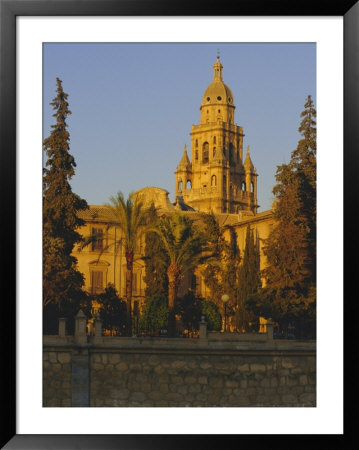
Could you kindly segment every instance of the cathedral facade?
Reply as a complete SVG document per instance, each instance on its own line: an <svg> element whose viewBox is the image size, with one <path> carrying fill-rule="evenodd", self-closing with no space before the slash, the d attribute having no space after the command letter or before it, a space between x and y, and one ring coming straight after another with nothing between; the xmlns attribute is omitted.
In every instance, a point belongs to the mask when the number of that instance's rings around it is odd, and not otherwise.
<svg viewBox="0 0 359 450"><path fill-rule="evenodd" d="M261 270L265 267L265 258L262 251L263 239L267 238L274 223L272 210L258 213L257 192L257 173L251 160L249 146L244 157L243 149L243 128L235 123L235 107L233 95L230 88L223 82L223 67L218 56L213 68L213 80L205 90L200 107L200 124L192 126L191 139L190 160L186 148L175 171L175 200L171 202L167 191L157 187L146 187L138 191L133 195L141 195L141 201L149 206L153 202L160 214L168 215L179 210L193 218L200 212L213 212L225 236L229 236L230 227L236 231L239 250L244 251L247 226L252 228L258 240L261 255L260 262ZM124 250L121 245L111 246L111 240L120 241L122 232L120 228L111 230L111 236L106 230L109 215L107 207L91 205L89 210L81 212L81 216L85 221L85 226L79 231L86 237L103 232L103 238L82 250L75 249L74 254L78 260L79 270L84 274L86 290L91 294L101 293L108 283L113 283L121 297L125 297L125 282L126 264ZM138 254L135 258L133 284L133 301L141 304L145 298L145 265L141 258L145 252L145 235L139 237ZM206 297L208 290L202 279L200 268L196 273L196 294ZM191 279L185 277L179 293L183 295L191 285ZM134 303L134 310L138 306Z"/></svg>

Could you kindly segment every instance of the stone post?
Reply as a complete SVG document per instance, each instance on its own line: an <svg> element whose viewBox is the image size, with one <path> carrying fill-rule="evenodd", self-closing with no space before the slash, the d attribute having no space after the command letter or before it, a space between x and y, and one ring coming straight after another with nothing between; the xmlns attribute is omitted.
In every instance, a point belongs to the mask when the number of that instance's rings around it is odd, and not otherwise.
<svg viewBox="0 0 359 450"><path fill-rule="evenodd" d="M59 318L59 322L58 335L62 337L65 337L66 335L66 318Z"/></svg>
<svg viewBox="0 0 359 450"><path fill-rule="evenodd" d="M202 316L199 325L199 338L202 339L207 339L207 323L204 316Z"/></svg>
<svg viewBox="0 0 359 450"><path fill-rule="evenodd" d="M94 342L97 343L101 343L102 341L102 322L98 315L97 317L96 315L95 322L95 331Z"/></svg>
<svg viewBox="0 0 359 450"><path fill-rule="evenodd" d="M272 342L273 340L274 328L274 324L271 318L269 318L267 324L266 323L267 333L267 341Z"/></svg>
<svg viewBox="0 0 359 450"><path fill-rule="evenodd" d="M80 310L75 318L75 339L76 343L82 344L87 343L87 334L86 325L87 319L85 315L82 310Z"/></svg>

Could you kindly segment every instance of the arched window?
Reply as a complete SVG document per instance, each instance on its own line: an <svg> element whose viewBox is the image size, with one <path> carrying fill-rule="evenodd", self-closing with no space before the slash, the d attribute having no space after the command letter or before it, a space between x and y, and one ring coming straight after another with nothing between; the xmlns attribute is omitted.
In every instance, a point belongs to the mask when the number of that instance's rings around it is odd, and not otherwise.
<svg viewBox="0 0 359 450"><path fill-rule="evenodd" d="M195 160L198 160L198 150L195 150Z"/></svg>
<svg viewBox="0 0 359 450"><path fill-rule="evenodd" d="M213 147L213 157L215 157L216 153L216 147Z"/></svg>
<svg viewBox="0 0 359 450"><path fill-rule="evenodd" d="M216 144L216 136L214 136L213 139L213 144Z"/></svg>
<svg viewBox="0 0 359 450"><path fill-rule="evenodd" d="M187 180L186 187L186 189L191 189L192 188L191 181L189 180Z"/></svg>
<svg viewBox="0 0 359 450"><path fill-rule="evenodd" d="M198 147L198 139L196 139L195 142L195 147Z"/></svg>
<svg viewBox="0 0 359 450"><path fill-rule="evenodd" d="M242 191L246 191L246 185L244 181L243 181L241 185L241 187Z"/></svg>
<svg viewBox="0 0 359 450"><path fill-rule="evenodd" d="M182 192L183 184L181 178L178 183L178 192Z"/></svg>
<svg viewBox="0 0 359 450"><path fill-rule="evenodd" d="M211 180L211 186L214 187L217 185L216 175L212 175Z"/></svg>
<svg viewBox="0 0 359 450"><path fill-rule="evenodd" d="M254 184L252 181L250 187L250 192L253 193L254 191Z"/></svg>
<svg viewBox="0 0 359 450"><path fill-rule="evenodd" d="M208 142L206 142L203 144L202 153L202 163L208 163L209 161L209 146Z"/></svg>

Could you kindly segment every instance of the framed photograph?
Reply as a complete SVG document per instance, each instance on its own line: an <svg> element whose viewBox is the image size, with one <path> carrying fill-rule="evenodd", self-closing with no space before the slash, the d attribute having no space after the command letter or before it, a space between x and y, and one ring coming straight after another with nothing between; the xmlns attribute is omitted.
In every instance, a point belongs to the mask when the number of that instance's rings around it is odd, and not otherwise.
<svg viewBox="0 0 359 450"><path fill-rule="evenodd" d="M349 254L349 242L343 243L343 212L347 205L346 232L355 239L352 197L354 171L359 167L354 149L358 144L358 37L359 5L353 0L329 7L305 2L297 6L278 1L270 10L267 2L240 2L235 6L191 5L186 2L140 1L34 1L0 0L1 96L0 103L2 190L5 194L3 254L7 255L3 271L5 290L3 365L7 386L2 395L5 414L1 443L6 448L126 448L130 449L199 447L205 441L207 447L272 440L306 439L314 435L341 440L344 436L343 371L344 367L343 328L344 308L343 285L353 277L343 271L343 250ZM150 403L148 396L134 395L129 403L124 391L111 402L96 403L75 387L82 384L83 362L79 353L70 363L72 400L54 400L43 386L42 254L43 140L50 135L53 119L50 103L56 94L55 78L71 73L62 88L69 94L69 109L81 115L74 132L70 131L77 168L83 176L70 182L75 192L94 205L102 204L119 189L128 195L136 178L140 181L135 189L152 186L151 196L174 209L202 210L194 191L214 190L219 179L227 192L236 190L220 171L207 179L202 171L200 186L184 166L196 160L196 135L200 143L200 158L214 158L217 141L232 135L227 157L249 166L252 158L262 184L257 192L255 168L247 170L254 177L235 180L239 191L225 207L221 199L219 215L257 213L257 203L262 203L262 211L270 211L276 167L286 162L297 143L290 140L293 133L293 104L299 92L310 89L318 115L317 265L318 281L316 370L317 389L312 402L310 387L304 388L309 378L297 371L302 404L281 402L269 406L265 399L277 386L261 383L262 404L230 404L224 400L208 404ZM99 287L111 282L126 297L125 265L112 274L104 263L88 259L87 287L94 295ZM247 127L221 136L210 136L210 146L204 147L209 138L206 124L222 120L225 113L228 123L248 123ZM244 388L226 376L220 396L233 396L233 387ZM228 83L226 106L210 82ZM138 277L132 284L141 297L142 277L139 264ZM80 316L75 324L74 339L80 345ZM224 332L232 326L226 319L226 300L223 295ZM151 79L152 91L143 90L144 73ZM295 111L298 127L305 97ZM116 92L115 78L130 87ZM277 86L267 98L266 83ZM137 146L149 148L133 158ZM346 327L355 328L353 312ZM277 147L293 145L281 155ZM98 250L99 239L92 240L92 250ZM351 431L351 422L348 417L345 431ZM62 343L54 340L51 352ZM254 150L266 146L268 154ZM125 147L129 149L127 155L118 155ZM61 349L64 367L68 358ZM212 109L212 90L217 102ZM134 140L135 134L142 135L142 140ZM118 150L110 148L118 141ZM66 82L71 79L71 93ZM213 112L215 119L205 119ZM236 118L231 117L236 105Z"/></svg>

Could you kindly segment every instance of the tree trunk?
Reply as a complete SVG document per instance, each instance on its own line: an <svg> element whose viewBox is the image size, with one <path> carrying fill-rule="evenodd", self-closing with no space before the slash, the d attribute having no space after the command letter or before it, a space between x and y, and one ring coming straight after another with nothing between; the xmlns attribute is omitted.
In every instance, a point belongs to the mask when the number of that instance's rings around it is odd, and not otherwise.
<svg viewBox="0 0 359 450"><path fill-rule="evenodd" d="M181 279L181 272L179 267L175 264L171 264L168 268L167 272L169 283L168 306L169 310L168 331L168 337L176 337L176 323L174 307L177 296L179 284Z"/></svg>
<svg viewBox="0 0 359 450"><path fill-rule="evenodd" d="M131 310L132 300L132 291L133 269L133 252L126 252L125 256L126 258L126 266L127 264L126 271L126 336L132 336L132 314Z"/></svg>

